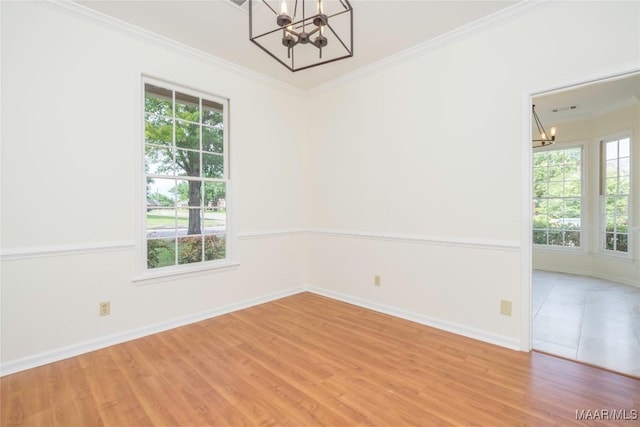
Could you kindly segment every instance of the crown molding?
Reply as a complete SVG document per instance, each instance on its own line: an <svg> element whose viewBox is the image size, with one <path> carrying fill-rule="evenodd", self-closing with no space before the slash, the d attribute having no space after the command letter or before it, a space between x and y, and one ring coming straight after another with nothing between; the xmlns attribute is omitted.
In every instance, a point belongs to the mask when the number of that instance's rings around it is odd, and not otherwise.
<svg viewBox="0 0 640 427"><path fill-rule="evenodd" d="M150 31L94 10L70 0L44 0L36 3L55 8L73 15L121 32L147 42L155 43L163 47L172 49L181 53L225 69L233 73L280 88L298 95L304 95L307 91L290 84L270 77L234 63L223 59Z"/></svg>
<svg viewBox="0 0 640 427"><path fill-rule="evenodd" d="M330 81L313 87L306 91L310 94L318 93L356 78L360 78L376 71L412 59L417 56L444 46L453 42L465 39L471 36L517 16L521 16L544 7L552 6L558 0L523 0L515 4L478 20L457 28L434 38L421 43L349 73Z"/></svg>

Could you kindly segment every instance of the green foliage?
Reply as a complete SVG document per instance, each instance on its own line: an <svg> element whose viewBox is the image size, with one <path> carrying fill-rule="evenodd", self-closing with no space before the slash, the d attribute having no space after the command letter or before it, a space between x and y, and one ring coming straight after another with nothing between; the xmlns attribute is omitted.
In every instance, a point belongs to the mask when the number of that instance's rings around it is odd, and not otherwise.
<svg viewBox="0 0 640 427"><path fill-rule="evenodd" d="M175 256L174 239L152 239L147 241L147 268L154 268L174 265L175 261Z"/></svg>
<svg viewBox="0 0 640 427"><path fill-rule="evenodd" d="M178 264L185 264L206 261L220 260L226 258L226 242L224 236L206 235L204 236L194 236L182 237L178 239ZM147 241L147 263L148 269L175 265L175 239L151 239ZM204 242L204 259L203 256L203 240Z"/></svg>
<svg viewBox="0 0 640 427"><path fill-rule="evenodd" d="M534 203L533 226L533 242L537 244L580 247L581 195L582 191L581 178L581 148L570 148L557 150L543 151L534 153L533 162L533 187Z"/></svg>

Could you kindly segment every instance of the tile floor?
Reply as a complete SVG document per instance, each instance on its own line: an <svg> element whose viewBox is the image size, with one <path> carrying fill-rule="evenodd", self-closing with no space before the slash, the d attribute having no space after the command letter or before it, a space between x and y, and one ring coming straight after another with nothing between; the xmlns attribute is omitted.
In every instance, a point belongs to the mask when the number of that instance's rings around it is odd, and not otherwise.
<svg viewBox="0 0 640 427"><path fill-rule="evenodd" d="M534 270L533 277L532 312L533 320L532 325L533 349L635 376L640 378L640 288L595 278L568 274Z"/></svg>

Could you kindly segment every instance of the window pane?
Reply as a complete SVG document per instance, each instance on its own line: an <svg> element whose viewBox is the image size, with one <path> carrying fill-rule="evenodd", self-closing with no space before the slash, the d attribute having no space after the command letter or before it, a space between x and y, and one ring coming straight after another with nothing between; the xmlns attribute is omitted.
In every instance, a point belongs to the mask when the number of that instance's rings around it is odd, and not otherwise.
<svg viewBox="0 0 640 427"><path fill-rule="evenodd" d="M565 181L564 194L562 194L566 197L579 197L581 194L581 181L567 181L566 183Z"/></svg>
<svg viewBox="0 0 640 427"><path fill-rule="evenodd" d="M171 146L173 141L173 120L169 118L149 114L145 114L145 141L150 144Z"/></svg>
<svg viewBox="0 0 640 427"><path fill-rule="evenodd" d="M207 178L223 178L224 174L224 159L223 155L216 154L202 153L203 165L203 176Z"/></svg>
<svg viewBox="0 0 640 427"><path fill-rule="evenodd" d="M618 156L618 141L611 141L606 143L606 158L607 160L616 159Z"/></svg>
<svg viewBox="0 0 640 427"><path fill-rule="evenodd" d="M609 160L611 161L607 161L606 168L606 176L609 177L613 177L617 176L618 172L618 161L616 160Z"/></svg>
<svg viewBox="0 0 640 427"><path fill-rule="evenodd" d="M175 161L176 161L176 174L180 176L187 176L200 177L200 152L196 151L191 151L187 150L177 149Z"/></svg>
<svg viewBox="0 0 640 427"><path fill-rule="evenodd" d="M628 235L626 234L617 234L616 237L616 250L622 252L628 252Z"/></svg>
<svg viewBox="0 0 640 427"><path fill-rule="evenodd" d="M622 158L626 157L630 157L630 138L624 138L626 139L621 139L619 142L619 157Z"/></svg>
<svg viewBox="0 0 640 427"><path fill-rule="evenodd" d="M176 198L175 180L171 179L157 178L151 178L147 177L147 196L148 206L150 200L155 201L152 205L162 207L174 207Z"/></svg>
<svg viewBox="0 0 640 427"><path fill-rule="evenodd" d="M564 241L565 246L574 247L579 247L580 245L580 232L578 231L569 231L565 232L565 243Z"/></svg>
<svg viewBox="0 0 640 427"><path fill-rule="evenodd" d="M226 184L223 182L204 182L204 205L209 208L213 211L225 211L226 205Z"/></svg>
<svg viewBox="0 0 640 427"><path fill-rule="evenodd" d="M541 244L546 245L547 243L547 231L535 230L534 229L533 236L533 243L536 244Z"/></svg>
<svg viewBox="0 0 640 427"><path fill-rule="evenodd" d="M550 231L548 235L549 243L547 244L552 245L562 246L563 244L563 239L562 232L560 231Z"/></svg>
<svg viewBox="0 0 640 427"><path fill-rule="evenodd" d="M605 249L610 250L614 250L615 239L615 235L612 233L606 233L605 236Z"/></svg>
<svg viewBox="0 0 640 427"><path fill-rule="evenodd" d="M203 126L202 131L202 137L203 151L207 151L211 152L222 153L223 151L223 131L222 129Z"/></svg>
<svg viewBox="0 0 640 427"><path fill-rule="evenodd" d="M172 175L174 171L172 153L170 147L165 148L150 146L145 146L145 172L149 174L153 174Z"/></svg>
<svg viewBox="0 0 640 427"><path fill-rule="evenodd" d="M172 91L149 84L145 84L145 112L168 117L172 117L173 115Z"/></svg>
<svg viewBox="0 0 640 427"><path fill-rule="evenodd" d="M190 123L183 122L178 120L176 123L176 146L183 148L187 148L196 150L199 149L199 143L200 139L199 130L199 125Z"/></svg>
<svg viewBox="0 0 640 427"><path fill-rule="evenodd" d="M204 235L205 253L205 261L209 261L213 260L224 259L226 256L226 252L225 235Z"/></svg>
<svg viewBox="0 0 640 427"><path fill-rule="evenodd" d="M621 177L619 178L618 187L618 195L628 195L630 192L630 178L631 177L627 176L625 177Z"/></svg>
<svg viewBox="0 0 640 427"><path fill-rule="evenodd" d="M156 208L148 211L146 216L147 230L147 238L156 238L175 237L177 233L177 226L179 226L179 221L177 217L177 212L175 208Z"/></svg>
<svg viewBox="0 0 640 427"><path fill-rule="evenodd" d="M178 239L178 264L185 264L197 262L201 262L203 260L202 253L202 236L192 236L188 237L182 237Z"/></svg>
<svg viewBox="0 0 640 427"><path fill-rule="evenodd" d="M625 197L616 200L615 207L615 214L616 222L622 222L626 224L628 216L628 199Z"/></svg>
<svg viewBox="0 0 640 427"><path fill-rule="evenodd" d="M175 265L175 239L151 239L147 241L147 268L155 268Z"/></svg>
<svg viewBox="0 0 640 427"><path fill-rule="evenodd" d="M626 157L628 158L623 158L619 160L619 172L620 176L629 176L630 174L630 158Z"/></svg>
<svg viewBox="0 0 640 427"><path fill-rule="evenodd" d="M561 181L550 181L549 184L548 192L548 196L555 197L562 197L564 192L564 183Z"/></svg>
<svg viewBox="0 0 640 427"><path fill-rule="evenodd" d="M579 180L581 177L581 165L577 164L573 165L568 165L563 169L564 175L564 180Z"/></svg>
<svg viewBox="0 0 640 427"><path fill-rule="evenodd" d="M606 179L606 188L605 190L607 195L613 195L617 194L618 190L618 178L617 176L613 176Z"/></svg>
<svg viewBox="0 0 640 427"><path fill-rule="evenodd" d="M197 123L200 122L199 107L199 98L182 93L176 92L176 117L182 119Z"/></svg>
<svg viewBox="0 0 640 427"><path fill-rule="evenodd" d="M203 112L202 123L206 125L213 126L223 125L223 107L221 104L211 101L203 100Z"/></svg>
<svg viewBox="0 0 640 427"><path fill-rule="evenodd" d="M177 180L177 192L178 206L179 208L198 207L202 207L202 181L193 180Z"/></svg>

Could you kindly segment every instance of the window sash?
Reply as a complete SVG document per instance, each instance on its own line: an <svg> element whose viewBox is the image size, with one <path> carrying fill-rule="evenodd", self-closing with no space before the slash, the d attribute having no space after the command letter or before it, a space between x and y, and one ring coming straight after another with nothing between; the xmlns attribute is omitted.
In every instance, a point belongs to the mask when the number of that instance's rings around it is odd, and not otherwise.
<svg viewBox="0 0 640 427"><path fill-rule="evenodd" d="M146 213L143 217L141 234L142 242L141 270L143 275L148 274L156 276L161 272L172 274L179 270L192 271L202 269L205 263L211 267L230 265L230 226L229 209L230 183L228 129L228 100L151 78L143 77L142 82L143 110L143 170ZM149 182L166 185L162 199L163 206L149 205ZM149 123L155 121L159 139L149 140L148 133ZM153 108L147 108L147 96L153 97ZM161 225L155 228L150 224L152 220ZM186 199L184 203L180 197L186 190ZM153 202L157 203L161 195L157 193ZM152 219L148 212L158 213ZM154 234L161 229L162 233Z"/></svg>
<svg viewBox="0 0 640 427"><path fill-rule="evenodd" d="M533 243L544 247L570 249L581 249L584 245L582 233L582 222L584 202L584 149L583 144L539 150L534 153L533 159L534 163L533 169L534 207L532 222Z"/></svg>

